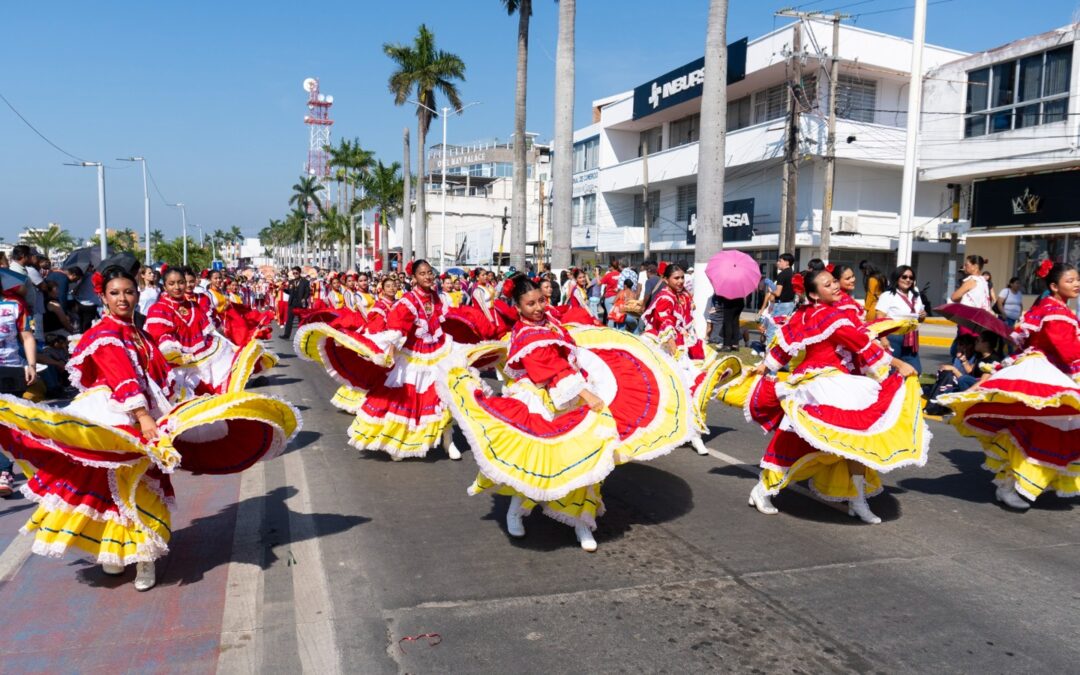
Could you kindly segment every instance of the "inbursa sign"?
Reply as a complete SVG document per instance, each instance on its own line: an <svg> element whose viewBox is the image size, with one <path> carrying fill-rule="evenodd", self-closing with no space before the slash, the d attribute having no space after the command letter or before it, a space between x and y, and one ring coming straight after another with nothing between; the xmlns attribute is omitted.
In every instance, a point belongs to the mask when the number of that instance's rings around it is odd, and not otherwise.
<svg viewBox="0 0 1080 675"><path fill-rule="evenodd" d="M633 118L638 119L667 108L701 96L704 82L704 56L692 62L663 75L634 89ZM727 85L740 81L745 78L747 37L728 45L727 50L728 59L727 78Z"/></svg>

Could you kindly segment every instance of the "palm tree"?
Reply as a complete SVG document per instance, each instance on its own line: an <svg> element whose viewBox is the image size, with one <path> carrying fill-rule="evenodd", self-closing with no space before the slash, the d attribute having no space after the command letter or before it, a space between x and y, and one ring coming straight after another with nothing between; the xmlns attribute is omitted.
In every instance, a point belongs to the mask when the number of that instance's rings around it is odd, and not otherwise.
<svg viewBox="0 0 1080 675"><path fill-rule="evenodd" d="M151 231L150 236L150 240L153 247L155 247L159 244L164 242L165 238L163 233L160 229L156 229Z"/></svg>
<svg viewBox="0 0 1080 675"><path fill-rule="evenodd" d="M426 135L438 105L436 95L440 92L455 109L461 107L461 100L455 81L465 79L465 65L458 55L435 48L434 34L422 23L412 45L386 43L383 47L385 53L395 63L396 68L389 78L389 87L396 105L403 105L412 94L418 103L416 111L418 119L418 142L417 146L419 186L416 192L416 243L417 255L427 257L427 228L425 208L425 169Z"/></svg>
<svg viewBox="0 0 1080 675"><path fill-rule="evenodd" d="M348 203L347 184L349 159L353 151L351 142L346 139L341 139L337 147L328 145L323 148L329 155L327 167L337 169L334 174L334 180L338 184L336 201L338 208L342 209L344 204ZM343 184L347 185L343 191Z"/></svg>
<svg viewBox="0 0 1080 675"><path fill-rule="evenodd" d="M558 270L568 269L571 265L573 144L573 125L575 74L575 24L576 0L559 0L558 38L556 56L554 160L552 180L554 187L552 217L552 268Z"/></svg>
<svg viewBox="0 0 1080 675"><path fill-rule="evenodd" d="M74 249L76 245L74 238L57 224L50 224L46 229L29 231L21 238L23 243L39 249L43 256L48 258L52 252L65 252Z"/></svg>
<svg viewBox="0 0 1080 675"><path fill-rule="evenodd" d="M364 182L364 196L359 200L359 206L364 209L376 209L379 214L379 225L381 229L381 248L382 270L389 270L389 250L388 223L401 212L404 180L400 173L400 164L394 161L388 166L379 160Z"/></svg>
<svg viewBox="0 0 1080 675"><path fill-rule="evenodd" d="M723 215L725 168L726 85L727 77L726 26L728 10L728 0L710 0L705 49L697 185L697 241L695 249L695 268L704 270L710 257L723 247ZM695 294L699 306L705 306L712 292L709 284L696 284ZM695 329L704 330L704 318L699 314L695 319Z"/></svg>
<svg viewBox="0 0 1080 675"><path fill-rule="evenodd" d="M345 203L349 217L349 248L348 265L349 269L356 269L356 263L355 218L358 212L362 217L362 211L357 211L351 207L356 198L356 188L363 190L363 184L375 164L375 157L373 151L363 149L358 138L354 138L352 145L352 150L349 157L349 167L353 172L349 177L349 183L353 187L352 200L348 199Z"/></svg>
<svg viewBox="0 0 1080 675"><path fill-rule="evenodd" d="M240 257L241 245L244 239L243 234L239 227L234 225L230 227L229 235L234 246L233 257L234 261L238 262Z"/></svg>
<svg viewBox="0 0 1080 675"><path fill-rule="evenodd" d="M526 141L525 135L526 123L526 90L528 55L528 38L531 13L531 0L501 0L508 14L518 13L517 67L515 98L515 106L511 222L511 240L510 265L524 271L526 263L525 249L527 232L526 223L527 204Z"/></svg>
<svg viewBox="0 0 1080 675"><path fill-rule="evenodd" d="M304 212L304 220L303 254L305 262L309 262L308 235L307 229L309 212L312 205L321 213L324 208L318 194L326 188L313 176L300 176L299 182L292 186L293 193L290 197L288 203L296 206Z"/></svg>
<svg viewBox="0 0 1080 675"><path fill-rule="evenodd" d="M413 256L413 240L411 220L412 193L410 166L410 156L409 129L406 125L403 134L403 164L402 217L403 221L402 232L402 260L411 260Z"/></svg>

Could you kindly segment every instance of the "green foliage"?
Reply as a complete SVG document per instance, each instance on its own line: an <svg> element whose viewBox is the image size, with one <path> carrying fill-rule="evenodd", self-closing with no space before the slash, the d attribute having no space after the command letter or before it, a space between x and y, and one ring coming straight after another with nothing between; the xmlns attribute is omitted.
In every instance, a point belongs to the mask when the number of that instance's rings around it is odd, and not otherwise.
<svg viewBox="0 0 1080 675"><path fill-rule="evenodd" d="M436 48L434 34L422 23L412 45L387 43L383 47L384 53L395 63L395 70L391 73L388 83L396 105L403 105L412 96L415 100L433 110L438 110L437 93L445 96L450 105L456 109L462 106L460 95L455 81L465 81L465 64L458 55ZM435 114L421 106L417 106L417 113L421 128L426 133Z"/></svg>
<svg viewBox="0 0 1080 675"><path fill-rule="evenodd" d="M27 244L40 250L44 256L49 257L54 253L66 253L77 247L74 238L65 230L58 225L52 223L47 229L28 233L21 239Z"/></svg>

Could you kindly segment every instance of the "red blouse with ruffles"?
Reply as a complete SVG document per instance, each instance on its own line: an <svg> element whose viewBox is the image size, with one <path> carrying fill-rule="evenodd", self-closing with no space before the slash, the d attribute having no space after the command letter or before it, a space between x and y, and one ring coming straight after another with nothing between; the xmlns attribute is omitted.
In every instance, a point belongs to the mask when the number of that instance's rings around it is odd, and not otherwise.
<svg viewBox="0 0 1080 675"><path fill-rule="evenodd" d="M387 300L380 296L367 311L366 318L367 319L366 330L371 333L381 332L387 329L387 322L392 305L391 301Z"/></svg>
<svg viewBox="0 0 1080 675"><path fill-rule="evenodd" d="M188 299L177 301L163 294L156 303L149 308L144 326L146 332L155 340L158 348L164 355L181 354L199 356L213 346L213 328L209 316L196 304Z"/></svg>
<svg viewBox="0 0 1080 675"><path fill-rule="evenodd" d="M574 355L577 345L567 330L559 323L546 316L539 323L520 318L512 330L506 365L506 373L517 380L525 376L536 385L549 388L555 387L565 378L579 373Z"/></svg>
<svg viewBox="0 0 1080 675"><path fill-rule="evenodd" d="M770 370L779 370L795 356L805 349L805 359L794 369L796 373L831 367L847 371L852 368L850 361L854 361L862 372L879 380L885 376L890 363L889 355L861 327L854 324L844 311L833 305L817 303L798 309L780 329L777 342L767 354L766 363Z"/></svg>
<svg viewBox="0 0 1080 675"><path fill-rule="evenodd" d="M430 353L436 351L445 344L447 337L442 328L442 323L446 313L446 308L437 294L417 287L404 295L391 306L387 319L386 330L400 332L404 338L403 348L410 351L422 353Z"/></svg>
<svg viewBox="0 0 1080 675"><path fill-rule="evenodd" d="M694 347L698 342L693 333L693 300L689 293L683 292L677 294L666 286L656 294L643 316L647 324L646 333L656 337L659 342L666 342L670 339L674 339L677 346ZM703 358L703 355L694 358Z"/></svg>
<svg viewBox="0 0 1080 675"><path fill-rule="evenodd" d="M131 411L141 407L150 409L149 382L154 382L167 397L171 397L173 377L170 367L148 334L130 323L107 315L84 333L67 364L67 368L72 384L81 391L104 385L110 390L110 398L122 411Z"/></svg>
<svg viewBox="0 0 1080 675"><path fill-rule="evenodd" d="M1039 302L1023 316L1015 332L1025 347L1042 352L1053 365L1075 379L1080 375L1080 323L1072 310L1055 298L1049 297Z"/></svg>

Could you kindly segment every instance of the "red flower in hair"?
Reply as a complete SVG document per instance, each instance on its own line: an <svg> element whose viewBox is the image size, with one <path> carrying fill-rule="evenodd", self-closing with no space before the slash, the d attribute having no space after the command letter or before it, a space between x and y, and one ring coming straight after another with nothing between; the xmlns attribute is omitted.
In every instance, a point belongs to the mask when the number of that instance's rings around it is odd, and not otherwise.
<svg viewBox="0 0 1080 675"><path fill-rule="evenodd" d="M801 295L805 294L805 287L804 278L802 274L797 273L792 276L792 287L795 293Z"/></svg>
<svg viewBox="0 0 1080 675"><path fill-rule="evenodd" d="M659 276L664 276L665 272L668 267L668 262L660 262L657 267L657 272Z"/></svg>
<svg viewBox="0 0 1080 675"><path fill-rule="evenodd" d="M1053 261L1049 259L1045 259L1041 264L1036 273L1037 277L1045 279L1046 278L1050 270L1054 265Z"/></svg>
<svg viewBox="0 0 1080 675"><path fill-rule="evenodd" d="M94 291L97 295L103 295L104 291L104 281L103 277L100 272L95 271L92 276L91 280Z"/></svg>
<svg viewBox="0 0 1080 675"><path fill-rule="evenodd" d="M414 265L413 261L409 261L405 266L405 273L410 276L414 275L413 274L413 271Z"/></svg>
<svg viewBox="0 0 1080 675"><path fill-rule="evenodd" d="M514 282L514 278L508 278L503 282L502 289L502 295L508 297L512 297Z"/></svg>
<svg viewBox="0 0 1080 675"><path fill-rule="evenodd" d="M835 265L832 263L830 263L825 266L825 269L831 274L833 274L835 270Z"/></svg>

